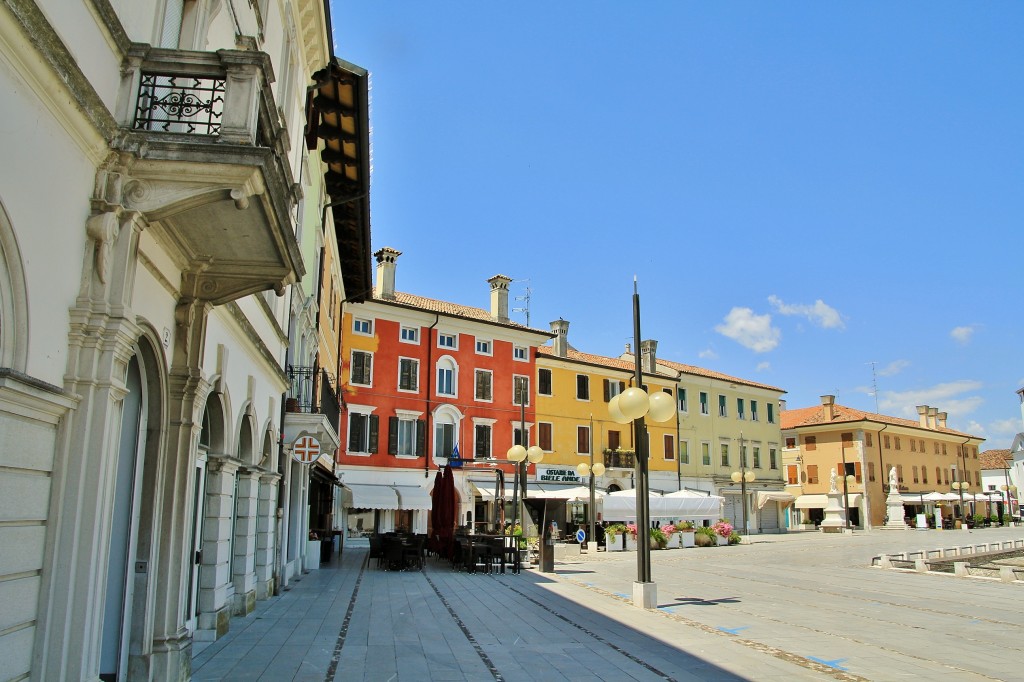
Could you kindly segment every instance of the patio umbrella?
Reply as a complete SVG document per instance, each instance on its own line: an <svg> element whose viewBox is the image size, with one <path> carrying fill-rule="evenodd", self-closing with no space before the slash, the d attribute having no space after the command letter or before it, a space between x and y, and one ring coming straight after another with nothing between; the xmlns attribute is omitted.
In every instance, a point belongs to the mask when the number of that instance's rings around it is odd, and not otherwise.
<svg viewBox="0 0 1024 682"><path fill-rule="evenodd" d="M454 478L451 467L445 467L441 485L441 500L438 506L436 534L439 540L439 553L446 558L451 558L454 535L454 528L456 519L455 492Z"/></svg>
<svg viewBox="0 0 1024 682"><path fill-rule="evenodd" d="M441 490L443 483L443 474L441 469L438 469L434 481L431 508L429 513L430 533L428 541L429 550L435 553L439 552L439 548L435 540L439 526L438 513L439 503L441 496Z"/></svg>

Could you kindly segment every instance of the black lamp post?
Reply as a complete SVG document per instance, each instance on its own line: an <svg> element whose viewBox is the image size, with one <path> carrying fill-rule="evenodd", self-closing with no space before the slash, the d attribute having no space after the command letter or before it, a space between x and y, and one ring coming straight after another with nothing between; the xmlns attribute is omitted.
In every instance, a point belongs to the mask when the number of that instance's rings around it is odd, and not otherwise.
<svg viewBox="0 0 1024 682"><path fill-rule="evenodd" d="M746 471L746 454L744 448L744 440L742 432L740 432L740 444L739 449L740 471L734 472L729 476L734 483L740 483L741 489L742 518L744 535L749 535L748 509L748 505L746 489L746 484L755 480L755 473Z"/></svg>

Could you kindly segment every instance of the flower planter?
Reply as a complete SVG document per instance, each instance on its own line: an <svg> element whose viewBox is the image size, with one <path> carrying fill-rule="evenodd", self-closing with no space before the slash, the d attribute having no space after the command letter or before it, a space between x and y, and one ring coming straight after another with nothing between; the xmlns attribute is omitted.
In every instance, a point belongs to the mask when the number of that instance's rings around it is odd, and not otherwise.
<svg viewBox="0 0 1024 682"><path fill-rule="evenodd" d="M626 539L625 546L627 551L637 551L637 541L636 537L629 533L624 534Z"/></svg>
<svg viewBox="0 0 1024 682"><path fill-rule="evenodd" d="M606 536L606 551L624 551L624 534L619 534L613 537L609 536Z"/></svg>
<svg viewBox="0 0 1024 682"><path fill-rule="evenodd" d="M727 546L729 541L728 537L724 537L716 534L715 536L717 542L717 546Z"/></svg>
<svg viewBox="0 0 1024 682"><path fill-rule="evenodd" d="M681 547L686 548L695 547L695 531L689 530L691 531L681 531L677 533L680 538Z"/></svg>
<svg viewBox="0 0 1024 682"><path fill-rule="evenodd" d="M666 546L667 549L677 548L681 547L680 533L677 532L670 535Z"/></svg>

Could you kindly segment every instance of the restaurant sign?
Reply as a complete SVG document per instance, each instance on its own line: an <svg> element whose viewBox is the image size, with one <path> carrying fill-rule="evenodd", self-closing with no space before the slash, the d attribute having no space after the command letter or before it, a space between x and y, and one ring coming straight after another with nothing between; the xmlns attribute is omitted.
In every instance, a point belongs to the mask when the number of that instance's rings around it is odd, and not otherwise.
<svg viewBox="0 0 1024 682"><path fill-rule="evenodd" d="M555 467L543 467L537 466L537 482L544 482L569 483L583 484L583 481L574 468Z"/></svg>

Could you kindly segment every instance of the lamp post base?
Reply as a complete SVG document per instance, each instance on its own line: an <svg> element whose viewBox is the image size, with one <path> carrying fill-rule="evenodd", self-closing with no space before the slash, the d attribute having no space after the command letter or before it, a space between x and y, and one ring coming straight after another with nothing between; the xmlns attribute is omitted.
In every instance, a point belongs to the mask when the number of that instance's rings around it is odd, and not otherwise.
<svg viewBox="0 0 1024 682"><path fill-rule="evenodd" d="M652 609L657 607L657 592L656 583L652 582L643 582L633 581L633 602L635 606L646 609Z"/></svg>

